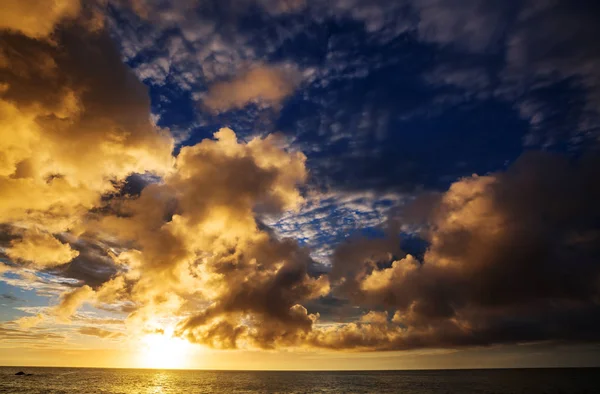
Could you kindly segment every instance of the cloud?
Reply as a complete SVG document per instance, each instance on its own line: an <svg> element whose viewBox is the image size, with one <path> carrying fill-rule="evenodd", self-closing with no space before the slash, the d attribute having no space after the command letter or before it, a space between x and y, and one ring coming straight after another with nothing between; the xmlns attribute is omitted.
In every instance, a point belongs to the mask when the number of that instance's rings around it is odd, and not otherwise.
<svg viewBox="0 0 600 394"><path fill-rule="evenodd" d="M172 168L165 173L160 183L147 184L138 194L117 193L102 201L104 205L88 213L79 233L67 232L60 236L90 257L96 247L106 247L106 253L114 262L113 275L92 286L94 280L102 278L100 274L78 276L86 281L62 292L59 303L30 323L37 323L47 317L69 322L78 309L85 303L102 308L106 305L127 305L129 329L141 332L152 330L160 319L173 318L180 320L180 335L217 347L230 347L238 344L212 334L217 325L227 324L240 330L242 326L254 328L248 332L248 344L261 347L272 346L272 337L310 328L315 317L307 313L300 303L325 295L330 290L326 276L315 277L308 271L312 261L307 251L291 240L280 240L259 226L255 218L256 211L274 214L297 207L303 201L297 186L306 180L305 159L304 154L283 150L284 141L276 136L254 139L246 143L239 142L231 129L220 129L213 140L205 140L195 145L181 148ZM52 244L66 245L44 233L41 239ZM54 273L69 276L74 274L61 266L54 269Z"/></svg>
<svg viewBox="0 0 600 394"><path fill-rule="evenodd" d="M35 326L49 318L57 318L59 322L66 323L70 323L74 317L80 321L82 317L76 317L77 310L87 303L100 308L105 304L112 304L122 300L126 284L122 276L116 276L103 283L95 289L86 284L76 287L70 286L65 290L64 286L54 289L52 295L59 294L59 300L58 304L47 308L34 316L20 318L15 322L24 327ZM113 320L106 321L95 319L103 324L111 324L116 322Z"/></svg>
<svg viewBox="0 0 600 394"><path fill-rule="evenodd" d="M600 122L600 55L596 48L596 43L590 38L600 34L600 29L596 21L600 8L592 2L546 1L528 1L519 12L515 26L507 38L506 65L503 75L506 84L505 93L511 98L523 90L523 86L536 85L521 99L523 107L530 107L522 112L530 120L534 129L532 137L544 143L555 143L562 138L569 138L572 143L585 142L597 143L598 137L598 126ZM577 105L568 108L568 117L562 119L556 115L549 96L544 89L561 82L572 89L574 98L583 89L582 97Z"/></svg>
<svg viewBox="0 0 600 394"><path fill-rule="evenodd" d="M68 242L72 249L79 254L67 264L52 268L52 274L75 279L96 288L108 281L124 268L116 265L109 253L110 249L119 246L114 244L82 235L76 238L69 234L63 234L58 237L64 242Z"/></svg>
<svg viewBox="0 0 600 394"><path fill-rule="evenodd" d="M289 211L280 217L274 218L269 217L261 218L265 224L272 228L278 236L297 239L304 245L310 248L312 257L320 263L327 265L337 244L350 235L362 229L371 227L375 228L383 224L387 219L392 208L402 203L406 197L398 193L378 194L370 191L360 192L333 191L328 193L316 192L307 194L305 203L296 211Z"/></svg>
<svg viewBox="0 0 600 394"><path fill-rule="evenodd" d="M21 299L11 294L7 293L4 293L0 294L0 299L5 300L3 301L14 302L21 301ZM1 270L0 272L1 274Z"/></svg>
<svg viewBox="0 0 600 394"><path fill-rule="evenodd" d="M261 65L252 68L246 72L229 80L220 82L216 82L210 85L203 102L209 109L215 112L221 112L236 108L242 108L246 105L251 103L264 104L272 106L277 106L286 98L293 93L299 81L299 76L292 70L288 70L272 66Z"/></svg>
<svg viewBox="0 0 600 394"><path fill-rule="evenodd" d="M149 100L145 88L123 64L108 35L103 31L90 31L79 25L57 26L50 41L34 39L12 31L0 31L0 79L4 82L0 98L0 222L18 226L13 232L22 233L21 238L14 240L7 252L13 259L28 260L39 266L55 266L69 261L79 254L54 236L76 228L91 209L100 206L102 196L115 191L120 183L132 172L164 172L172 166L173 141L166 131L158 129L149 121ZM36 14L38 18L47 18L44 14Z"/></svg>
<svg viewBox="0 0 600 394"><path fill-rule="evenodd" d="M29 345L33 342L39 342L43 341L52 343L53 342L60 342L64 341L65 337L64 335L54 333L40 330L34 330L30 329L26 330L4 327L0 327L0 337L5 343L14 342L22 344Z"/></svg>
<svg viewBox="0 0 600 394"><path fill-rule="evenodd" d="M120 332L107 330L96 327L81 327L78 331L81 335L94 336L105 339L105 338L112 339L122 337L125 335Z"/></svg>
<svg viewBox="0 0 600 394"><path fill-rule="evenodd" d="M585 158L576 163L570 163L562 157L539 153L525 155L505 172L465 178L453 184L434 211L428 236L429 246L422 262L409 255L382 267L366 259L358 270L344 276L344 291L354 302L364 306L388 308L395 311L389 338L377 345L382 348L401 349L416 347L446 347L544 340L597 340L600 311L597 305L600 275L598 240L600 235L594 224L599 212L596 202L600 192L595 182L600 170L597 158ZM339 259L336 263L343 271L346 262ZM355 339L357 327L350 327L351 337Z"/></svg>
<svg viewBox="0 0 600 394"><path fill-rule="evenodd" d="M43 314L37 314L33 316L28 316L22 317L16 320L15 319L15 324L17 324L20 328L24 329L28 329L29 328L34 327L41 323L45 320L45 318Z"/></svg>
<svg viewBox="0 0 600 394"><path fill-rule="evenodd" d="M81 5L80 0L58 0L34 2L26 2L18 0L5 0L3 3L3 11L0 17L0 29L6 29L13 30L34 38L43 38L49 36L53 31L56 25L64 19L72 19L78 16L81 9Z"/></svg>
<svg viewBox="0 0 600 394"><path fill-rule="evenodd" d="M36 229L30 229L25 231L22 237L16 240L11 241L11 246L6 250L6 254L14 261L19 260L32 262L39 267L50 267L63 264L68 262L79 255L79 252L71 249L70 245L61 242L49 234L40 231Z"/></svg>
<svg viewBox="0 0 600 394"><path fill-rule="evenodd" d="M463 90L467 93L471 93L482 99L489 97L490 93L488 90L491 84L489 73L484 68L472 67L466 67L462 68L457 66L450 66L446 65L437 67L429 73L425 74L424 78L429 83L437 85L453 86Z"/></svg>
<svg viewBox="0 0 600 394"><path fill-rule="evenodd" d="M84 304L126 314L125 327L140 333L167 331L167 324L182 338L216 348L314 347L341 350L396 350L426 347L452 347L545 340L598 340L598 255L598 164L593 157L570 162L548 154L526 155L505 172L462 178L401 217L416 220L428 245L423 257L402 252L395 222L381 238L351 237L333 252L331 271L316 266L309 248L285 236L302 234L304 244L328 231L336 243L358 226L377 226L405 195L334 191L306 203L301 188L308 179L307 158L276 135L245 140L228 127L192 146L180 146L174 156L174 139L151 121L148 91L122 61L107 32L61 21L71 19L80 11L78 2L66 2L46 15L10 1L10 15L34 15L0 22L0 217L3 252L11 261L0 266L5 282L59 298L57 306L15 322L29 329L46 319L80 323L77 312ZM328 37L325 65L300 71L305 66L261 63L307 25L299 22L262 41L263 30L248 32L236 26L255 2L235 8L232 3L186 2L158 7L143 1L132 2L143 22L164 22L141 42L123 42L124 55L130 59L161 40L168 47L148 65L137 64L137 74L160 86L174 78L182 90L193 92L214 115L249 105L278 108L308 78L316 90L358 78L357 86L307 101L307 108L325 103L331 111L313 126L303 118L298 121L309 134L327 135L341 157L326 156L316 174L348 172L347 163L364 162L364 170L350 172L364 181L362 188L384 183L383 190L396 190L397 182L436 163L409 147L401 156L383 148L389 128L398 124L398 108L407 113L420 98L395 101L388 89L407 85L413 74L398 73L396 66L414 62L395 57L407 40L384 40L409 28L398 16L402 7L383 2L264 2L259 2L271 18L286 18L295 13L311 13L310 23L352 18L364 24L365 49L381 51L380 57L356 56L357 41ZM593 52L574 52L563 64L531 49L537 39L527 26L529 17L546 19L543 7L522 15L518 31L495 30L490 21L507 15L500 3L467 2L465 7L455 7L454 1L415 1L410 8L418 14L415 31L419 39L473 53L492 52L499 37L509 36L507 80L534 65L536 77L546 73L580 77L588 88L595 84ZM468 66L460 69L437 67L425 78L430 83L468 90L491 90L497 77ZM319 301L344 306L344 315L335 322L318 314ZM86 325L79 333L113 339L121 333ZM410 158L409 172L389 171L397 157ZM388 78L368 79L368 74L386 66ZM22 329L2 332L27 340ZM320 141L311 141L312 150L323 153ZM136 176L150 179L132 186L132 174ZM269 229L265 216L282 228ZM371 47L370 33L382 40ZM328 9L316 19L313 12Z"/></svg>
<svg viewBox="0 0 600 394"><path fill-rule="evenodd" d="M484 52L499 46L507 25L506 21L510 13L510 8L504 1L468 0L414 0L412 4L418 12L419 20L417 27L420 38L426 41L454 45L464 50L478 52Z"/></svg>
<svg viewBox="0 0 600 394"><path fill-rule="evenodd" d="M305 180L304 156L300 153L287 152L278 146L283 142L274 137L256 138L246 143L238 142L233 130L222 129L215 134L216 140L205 140L194 146L182 148L177 158L175 168L161 183L147 186L137 198L114 203L121 215L104 215L90 228L134 246L115 256L116 261L129 267L123 282L131 284L124 292L124 297L135 302L138 307L129 317L130 324L151 329L152 321L163 315L178 316L193 315L180 323L179 334L192 340L218 347L237 346L237 341L224 335L246 331L248 341L257 346L271 346L268 338L297 330L310 328L312 320L299 303L325 295L329 288L326 276L310 277L308 268L312 262L307 251L291 240L278 240L270 232L260 229L255 218L255 210L275 213L294 208L303 201L296 187Z"/></svg>
<svg viewBox="0 0 600 394"><path fill-rule="evenodd" d="M81 305L92 298L95 294L93 289L87 285L85 285L69 292L65 292L61 297L59 304L51 309L51 314L56 316L62 321L69 322L71 317Z"/></svg>

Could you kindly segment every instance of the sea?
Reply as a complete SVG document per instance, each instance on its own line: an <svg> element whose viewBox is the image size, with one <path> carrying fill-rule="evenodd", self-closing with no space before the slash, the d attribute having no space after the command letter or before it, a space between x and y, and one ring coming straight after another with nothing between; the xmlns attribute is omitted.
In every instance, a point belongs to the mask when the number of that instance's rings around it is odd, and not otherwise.
<svg viewBox="0 0 600 394"><path fill-rule="evenodd" d="M178 393L403 393L408 394L441 393L600 393L600 368L542 369L444 370L410 371L381 371L305 372L165 370L115 369L0 367L0 393L28 394L33 393L86 393L146 393L151 394ZM30 376L15 376L18 371L24 372Z"/></svg>

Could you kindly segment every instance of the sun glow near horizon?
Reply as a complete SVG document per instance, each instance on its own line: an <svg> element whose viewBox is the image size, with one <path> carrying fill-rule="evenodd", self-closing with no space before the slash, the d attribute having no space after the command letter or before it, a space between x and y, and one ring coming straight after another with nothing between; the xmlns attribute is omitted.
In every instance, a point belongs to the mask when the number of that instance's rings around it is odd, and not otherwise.
<svg viewBox="0 0 600 394"><path fill-rule="evenodd" d="M191 355L194 349L194 345L183 339L174 336L171 330L166 330L162 333L159 332L147 334L140 338L140 346L137 363L139 367L157 369L182 369L191 367L190 362Z"/></svg>

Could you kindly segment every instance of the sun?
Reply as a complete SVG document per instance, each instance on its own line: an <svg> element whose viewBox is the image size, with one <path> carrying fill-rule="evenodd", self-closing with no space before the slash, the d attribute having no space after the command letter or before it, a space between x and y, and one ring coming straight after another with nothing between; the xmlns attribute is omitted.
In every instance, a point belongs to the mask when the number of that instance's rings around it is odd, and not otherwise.
<svg viewBox="0 0 600 394"><path fill-rule="evenodd" d="M191 349L191 345L186 341L180 338L174 337L171 332L166 331L163 333L154 333L145 335L141 339L141 347L139 355L139 361L140 367L158 369L180 369L188 366L188 360Z"/></svg>

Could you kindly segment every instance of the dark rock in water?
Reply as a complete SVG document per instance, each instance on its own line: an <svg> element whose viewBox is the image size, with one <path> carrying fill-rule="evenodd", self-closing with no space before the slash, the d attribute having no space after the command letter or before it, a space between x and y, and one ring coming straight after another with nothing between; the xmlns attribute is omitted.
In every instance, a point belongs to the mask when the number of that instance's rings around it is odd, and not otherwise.
<svg viewBox="0 0 600 394"><path fill-rule="evenodd" d="M14 374L18 376L26 375L23 371L20 371L16 373Z"/></svg>

